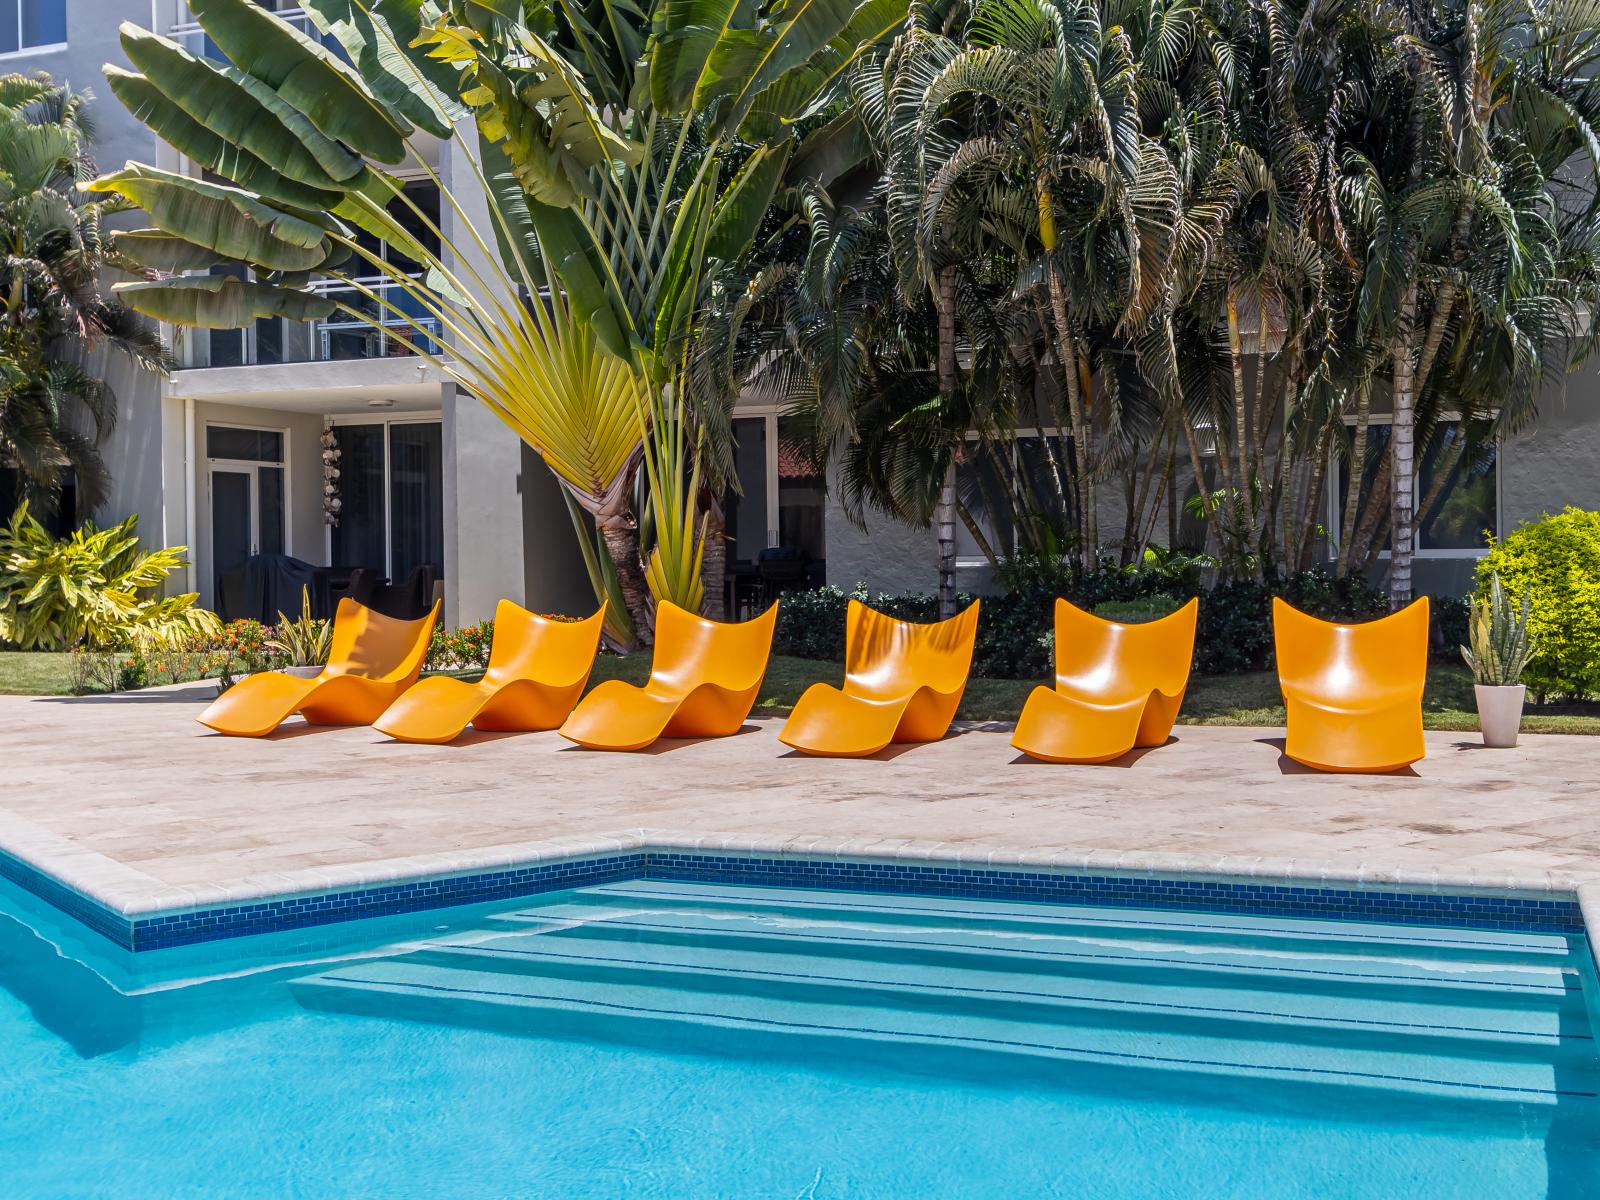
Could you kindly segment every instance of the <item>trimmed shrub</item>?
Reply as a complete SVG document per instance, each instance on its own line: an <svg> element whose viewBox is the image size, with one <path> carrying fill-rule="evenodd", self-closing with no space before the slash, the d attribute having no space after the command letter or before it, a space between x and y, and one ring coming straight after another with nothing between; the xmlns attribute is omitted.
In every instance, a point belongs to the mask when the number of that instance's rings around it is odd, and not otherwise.
<svg viewBox="0 0 1600 1200"><path fill-rule="evenodd" d="M1517 606L1531 593L1530 635L1534 649L1523 679L1540 703L1549 698L1580 699L1600 692L1600 514L1568 507L1562 513L1523 525L1502 539L1491 540L1491 548L1477 566L1478 593L1486 596L1493 574L1498 573L1506 593Z"/></svg>
<svg viewBox="0 0 1600 1200"><path fill-rule="evenodd" d="M1430 607L1434 628L1431 646L1432 652L1453 662L1459 661L1460 648L1468 644L1471 618L1471 600L1467 597L1441 595L1430 597Z"/></svg>
<svg viewBox="0 0 1600 1200"><path fill-rule="evenodd" d="M1127 624L1147 623L1170 615L1181 607L1182 602L1171 596L1150 596L1131 600L1102 602L1093 609L1094 614L1107 620Z"/></svg>
<svg viewBox="0 0 1600 1200"><path fill-rule="evenodd" d="M1276 593L1305 611L1325 619L1364 621L1387 613L1387 597L1356 576L1338 580L1314 570L1268 584L1235 581L1201 594L1195 669L1204 674L1224 674L1265 669L1272 665L1271 597ZM1003 595L984 597L972 670L978 677L1044 679L1053 673L1053 609L1056 592L1039 579L1036 586ZM776 654L837 661L844 658L846 610L852 596L900 620L927 621L937 619L937 598L925 594L871 595L860 584L850 593L836 587L786 593L782 598L773 648ZM1074 604L1118 620L1117 611L1135 613L1145 619L1172 611L1198 591L1183 572L1147 568L1131 570L1111 567L1067 578L1061 592ZM970 604L972 596L962 595L960 605Z"/></svg>

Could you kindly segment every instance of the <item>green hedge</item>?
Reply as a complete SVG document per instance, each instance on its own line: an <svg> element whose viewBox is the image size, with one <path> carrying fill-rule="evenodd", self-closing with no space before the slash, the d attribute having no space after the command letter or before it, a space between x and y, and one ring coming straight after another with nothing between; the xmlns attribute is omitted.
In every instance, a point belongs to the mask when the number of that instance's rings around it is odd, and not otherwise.
<svg viewBox="0 0 1600 1200"><path fill-rule="evenodd" d="M1387 597L1357 577L1336 580L1321 571L1310 571L1268 584L1235 581L1199 594L1201 599L1195 669L1210 675L1266 669L1272 665L1271 598L1278 594L1295 606L1325 619L1362 622L1388 611ZM1053 670L1052 618L1056 590L1040 587L1017 593L984 597L974 658L974 673L980 677L1034 679L1049 677ZM860 585L851 593L833 586L783 595L773 649L775 653L835 661L843 660L846 610L852 596L898 619L929 622L937 617L937 599L926 594L870 594ZM1180 601L1198 593L1195 587L1164 572L1107 569L1072 580L1059 592L1083 608L1165 595ZM959 602L966 606L974 597L963 594Z"/></svg>
<svg viewBox="0 0 1600 1200"><path fill-rule="evenodd" d="M1529 632L1534 649L1523 678L1539 701L1552 697L1579 699L1600 693L1600 514L1569 507L1559 514L1525 524L1503 538L1491 542L1490 552L1480 560L1476 572L1480 595L1486 595L1493 575L1497 573L1508 596L1517 606L1531 592Z"/></svg>

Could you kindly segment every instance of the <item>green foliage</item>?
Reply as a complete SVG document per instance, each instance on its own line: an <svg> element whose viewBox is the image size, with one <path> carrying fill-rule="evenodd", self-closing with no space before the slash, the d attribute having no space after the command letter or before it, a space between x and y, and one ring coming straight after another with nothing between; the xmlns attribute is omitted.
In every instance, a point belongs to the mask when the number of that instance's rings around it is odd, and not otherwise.
<svg viewBox="0 0 1600 1200"><path fill-rule="evenodd" d="M318 666L326 664L332 642L332 622L313 617L308 587L303 587L301 612L297 617L292 619L282 612L273 637L265 641L265 649L283 657L289 666Z"/></svg>
<svg viewBox="0 0 1600 1200"><path fill-rule="evenodd" d="M1493 580L1497 575L1511 601L1519 604L1531 597L1527 630L1534 647L1522 677L1541 703L1546 697L1578 699L1600 692L1600 514L1569 507L1559 514L1524 525L1493 543L1477 567L1478 598L1492 600Z"/></svg>
<svg viewBox="0 0 1600 1200"><path fill-rule="evenodd" d="M163 597L157 594L171 573L186 566L183 546L142 552L136 532L137 516L101 531L90 522L58 542L30 513L25 501L0 532L0 640L25 649L109 649L144 643L167 644L186 637L215 634L221 627L215 615L197 606L196 593Z"/></svg>
<svg viewBox="0 0 1600 1200"><path fill-rule="evenodd" d="M1471 647L1462 645L1461 652L1478 685L1495 687L1514 686L1518 684L1532 649L1527 629L1533 597L1531 589L1523 595L1520 613L1505 595L1499 576L1491 575L1490 596L1474 602L1470 630Z"/></svg>
<svg viewBox="0 0 1600 1200"><path fill-rule="evenodd" d="M424 668L431 671L453 669L486 668L490 656L494 627L493 619L487 619L475 624L452 629L435 626Z"/></svg>
<svg viewBox="0 0 1600 1200"><path fill-rule="evenodd" d="M51 83L47 76L0 75L0 240L6 251L0 262L0 465L19 469L22 496L40 513L53 513L66 479L74 480L80 508L89 512L105 501L110 481L97 448L115 423L117 398L107 381L105 364L88 370L84 353L91 347L108 348L137 365L160 371L169 363L156 334L122 304L104 296L101 285L108 268L135 266L118 255L103 224L108 217L126 207L121 201L92 198L79 192L77 181L94 171L87 151L94 132L84 107L88 98Z"/></svg>
<svg viewBox="0 0 1600 1200"><path fill-rule="evenodd" d="M1129 600L1109 601L1099 604L1092 610L1096 615L1108 620L1126 624L1136 624L1157 620L1176 612L1181 606L1180 600L1171 596L1158 595Z"/></svg>
<svg viewBox="0 0 1600 1200"><path fill-rule="evenodd" d="M477 623L452 629L435 627L424 666L429 671L486 669L491 653L495 624L491 617ZM549 621L574 622L580 619L563 614L545 613L540 615Z"/></svg>
<svg viewBox="0 0 1600 1200"><path fill-rule="evenodd" d="M1434 641L1433 651L1453 659L1461 646L1469 640L1473 605L1470 597L1450 596L1435 596L1430 598L1430 607L1437 635Z"/></svg>
<svg viewBox="0 0 1600 1200"><path fill-rule="evenodd" d="M1386 614L1388 598L1357 578L1334 579L1322 571L1305 572L1270 584L1230 581L1202 592L1176 563L1138 571L1106 566L1095 572L1078 574L1067 588L1033 590L983 598L972 674L988 678L1046 678L1053 672L1053 608L1056 595L1116 621L1146 620L1172 612L1194 594L1201 598L1194 669L1201 674L1229 674L1267 669L1272 663L1271 598L1278 594L1297 607L1325 619L1358 622ZM872 595L860 584L850 594L834 586L783 595L773 647L776 654L843 661L845 647L845 613L852 597L901 620L930 621L938 618L937 598L925 594ZM961 596L959 605L970 603L972 596Z"/></svg>

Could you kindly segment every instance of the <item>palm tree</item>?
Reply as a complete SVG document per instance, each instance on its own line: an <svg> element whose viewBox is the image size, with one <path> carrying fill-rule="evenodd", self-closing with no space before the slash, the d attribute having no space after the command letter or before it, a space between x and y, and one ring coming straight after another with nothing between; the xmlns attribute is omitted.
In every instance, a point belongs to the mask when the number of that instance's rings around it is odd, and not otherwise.
<svg viewBox="0 0 1600 1200"><path fill-rule="evenodd" d="M595 519L600 545L584 545L598 586L632 622L612 635L649 637L651 596L696 606L702 590L694 511L674 499L692 492L706 435L686 406L684 381L706 292L719 264L739 260L761 223L790 163L808 162L794 123L828 100L856 53L904 20L892 0L840 6L780 5L709 23L696 4L661 3L653 12L602 3L487 7L462 0L437 11L400 0L307 0L320 30L338 40L355 69L248 0L197 0L194 15L233 65L201 62L163 38L126 26L123 43L139 73L110 72L117 95L171 146L238 186L226 187L133 165L94 184L145 206L156 228L129 242L165 273L242 263L254 278L160 277L126 290L130 304L175 323L230 327L269 314L306 320L331 306L306 286L314 274L340 279L374 306L356 319L382 321L392 306L353 279L375 270L442 325L451 349L440 369L492 408L551 464L575 503ZM454 244L426 221L444 249L435 255L396 228L388 207L413 206L385 167L409 157L431 175L413 134L447 138L470 115L479 140L462 155L490 199L490 229L474 228L460 199L440 189L462 232ZM384 236L428 271L416 279L364 252L351 227ZM531 386L527 380L569 378L575 365L594 373L579 390ZM641 516L656 535L643 564L637 535ZM634 86L641 53L648 87ZM629 511L636 489L649 513Z"/></svg>
<svg viewBox="0 0 1600 1200"><path fill-rule="evenodd" d="M88 151L95 132L86 107L91 97L52 83L47 76L0 75L0 235L6 251L0 287L0 460L18 469L22 495L38 513L54 513L68 472L75 478L80 509L91 512L105 500L110 482L97 448L116 419L116 397L100 373L89 370L85 356L102 348L114 351L151 370L164 371L169 363L156 334L123 304L103 296L100 285L102 271L122 264L103 231L104 219L124 206L120 202L85 199L76 185L96 173Z"/></svg>

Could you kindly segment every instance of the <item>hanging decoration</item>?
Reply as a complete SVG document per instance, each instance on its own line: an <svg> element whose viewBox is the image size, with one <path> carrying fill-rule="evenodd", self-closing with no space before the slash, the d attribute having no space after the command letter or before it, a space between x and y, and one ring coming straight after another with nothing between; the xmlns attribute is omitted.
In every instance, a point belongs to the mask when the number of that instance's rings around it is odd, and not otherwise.
<svg viewBox="0 0 1600 1200"><path fill-rule="evenodd" d="M331 418L325 418L324 427L321 438L321 452L324 479L323 500L324 523L335 528L338 524L342 502L339 492L339 481L341 473L339 466L342 454L333 430Z"/></svg>

